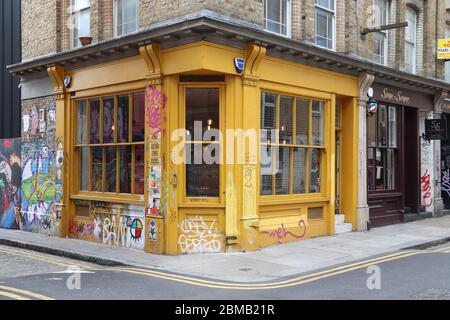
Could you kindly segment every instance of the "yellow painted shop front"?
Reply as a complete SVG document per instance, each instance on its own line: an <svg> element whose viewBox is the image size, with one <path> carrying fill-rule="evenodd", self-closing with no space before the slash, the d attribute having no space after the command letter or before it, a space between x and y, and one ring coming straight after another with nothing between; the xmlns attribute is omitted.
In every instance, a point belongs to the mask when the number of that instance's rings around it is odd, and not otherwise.
<svg viewBox="0 0 450 320"><path fill-rule="evenodd" d="M256 250L262 247L324 235L334 234L335 212L344 213L347 221L356 228L358 110L357 106L358 82L356 78L267 56L265 47L251 43L243 50L204 41L162 50L157 43L141 46L139 56L74 70L54 69L50 72L58 85L64 77L71 76L71 85L57 100L60 120L57 130L64 133L64 151L67 156L64 175L63 235L81 239L161 254L203 253ZM245 58L245 67L241 74L236 67L235 58Z"/></svg>

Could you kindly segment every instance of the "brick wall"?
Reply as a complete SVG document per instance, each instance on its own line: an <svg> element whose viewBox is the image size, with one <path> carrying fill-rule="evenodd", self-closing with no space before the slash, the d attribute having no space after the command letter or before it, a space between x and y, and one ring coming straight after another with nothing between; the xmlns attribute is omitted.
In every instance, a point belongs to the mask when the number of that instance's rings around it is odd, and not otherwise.
<svg viewBox="0 0 450 320"><path fill-rule="evenodd" d="M58 41L57 36L57 0L22 0L22 59L25 60L57 51L57 45Z"/></svg>
<svg viewBox="0 0 450 320"><path fill-rule="evenodd" d="M70 49L69 10L69 0L22 0L23 34L23 58L26 59L57 51ZM140 0L139 27L144 28L154 23L177 17L204 9L208 9L224 15L260 25L264 25L264 0ZM445 1L433 0L391 0L390 7L393 11L389 17L389 23L405 21L405 9L407 4L418 10L418 35L424 37L417 45L417 72L424 76L444 78L444 63L435 61L436 51L436 25L445 26L446 12ZM336 51L360 56L373 61L374 43L372 33L362 38L359 30L370 26L373 0L336 1ZM301 41L314 42L315 28L315 0L291 0L291 10L292 38ZM113 0L91 0L91 34L94 42L106 40L113 37ZM388 66L404 70L404 29L389 30ZM440 27L437 32L439 37L444 37L445 27Z"/></svg>

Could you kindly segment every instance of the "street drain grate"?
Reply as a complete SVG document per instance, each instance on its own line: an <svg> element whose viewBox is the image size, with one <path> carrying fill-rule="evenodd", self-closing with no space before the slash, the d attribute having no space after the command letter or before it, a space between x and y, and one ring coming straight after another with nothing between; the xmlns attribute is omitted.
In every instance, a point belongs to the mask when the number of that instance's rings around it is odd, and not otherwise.
<svg viewBox="0 0 450 320"><path fill-rule="evenodd" d="M250 268L241 268L243 269L239 269L239 271L247 272L253 270Z"/></svg>
<svg viewBox="0 0 450 320"><path fill-rule="evenodd" d="M420 292L412 296L413 299L422 300L450 300L450 290L446 289L429 289Z"/></svg>

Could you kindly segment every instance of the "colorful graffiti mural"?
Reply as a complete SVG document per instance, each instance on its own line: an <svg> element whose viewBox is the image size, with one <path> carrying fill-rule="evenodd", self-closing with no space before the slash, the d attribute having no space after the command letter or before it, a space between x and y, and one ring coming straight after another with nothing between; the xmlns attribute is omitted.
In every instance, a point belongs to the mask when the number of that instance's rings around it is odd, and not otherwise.
<svg viewBox="0 0 450 320"><path fill-rule="evenodd" d="M69 222L69 237L84 240L105 244L106 245L143 250L145 241L145 228L144 207L136 205L129 205L115 204L100 202L90 202L90 213L87 221L75 218Z"/></svg>
<svg viewBox="0 0 450 320"><path fill-rule="evenodd" d="M61 208L60 204L62 196L62 168L64 156L62 143L55 137L56 123L56 112L54 100L49 97L48 101L43 101L38 105L23 105L21 156L22 174L21 197L21 211L20 224L22 230L51 235L60 235Z"/></svg>
<svg viewBox="0 0 450 320"><path fill-rule="evenodd" d="M21 170L20 147L21 144L20 139L7 139L5 140L0 140L0 228L15 229L20 229L20 224L21 191Z"/></svg>

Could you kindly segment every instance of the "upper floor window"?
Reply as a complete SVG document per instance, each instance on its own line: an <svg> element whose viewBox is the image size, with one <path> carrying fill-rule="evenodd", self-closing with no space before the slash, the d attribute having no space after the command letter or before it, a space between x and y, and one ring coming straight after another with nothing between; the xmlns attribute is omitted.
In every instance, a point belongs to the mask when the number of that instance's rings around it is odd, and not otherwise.
<svg viewBox="0 0 450 320"><path fill-rule="evenodd" d="M316 45L327 48L333 50L335 49L335 31L336 27L335 22L335 0L315 0L315 41Z"/></svg>
<svg viewBox="0 0 450 320"><path fill-rule="evenodd" d="M265 0L265 26L266 30L279 34L286 36L290 36L290 11L291 0Z"/></svg>
<svg viewBox="0 0 450 320"><path fill-rule="evenodd" d="M114 0L114 28L115 36L119 36L128 34L133 32L138 29L138 6L139 8L138 0Z"/></svg>
<svg viewBox="0 0 450 320"><path fill-rule="evenodd" d="M408 24L405 31L405 68L407 72L414 73L416 72L416 47L417 37L416 33L417 27L417 14L415 10L410 7L406 7L406 20Z"/></svg>
<svg viewBox="0 0 450 320"><path fill-rule="evenodd" d="M90 36L90 0L71 0L71 14L72 24L71 41L71 45L73 48L81 46L80 37Z"/></svg>
<svg viewBox="0 0 450 320"><path fill-rule="evenodd" d="M374 46L374 58L375 62L380 64L387 65L388 47L388 33L384 30L385 31L373 32ZM389 1L385 0L373 0L374 26L379 27L388 24L389 10Z"/></svg>

